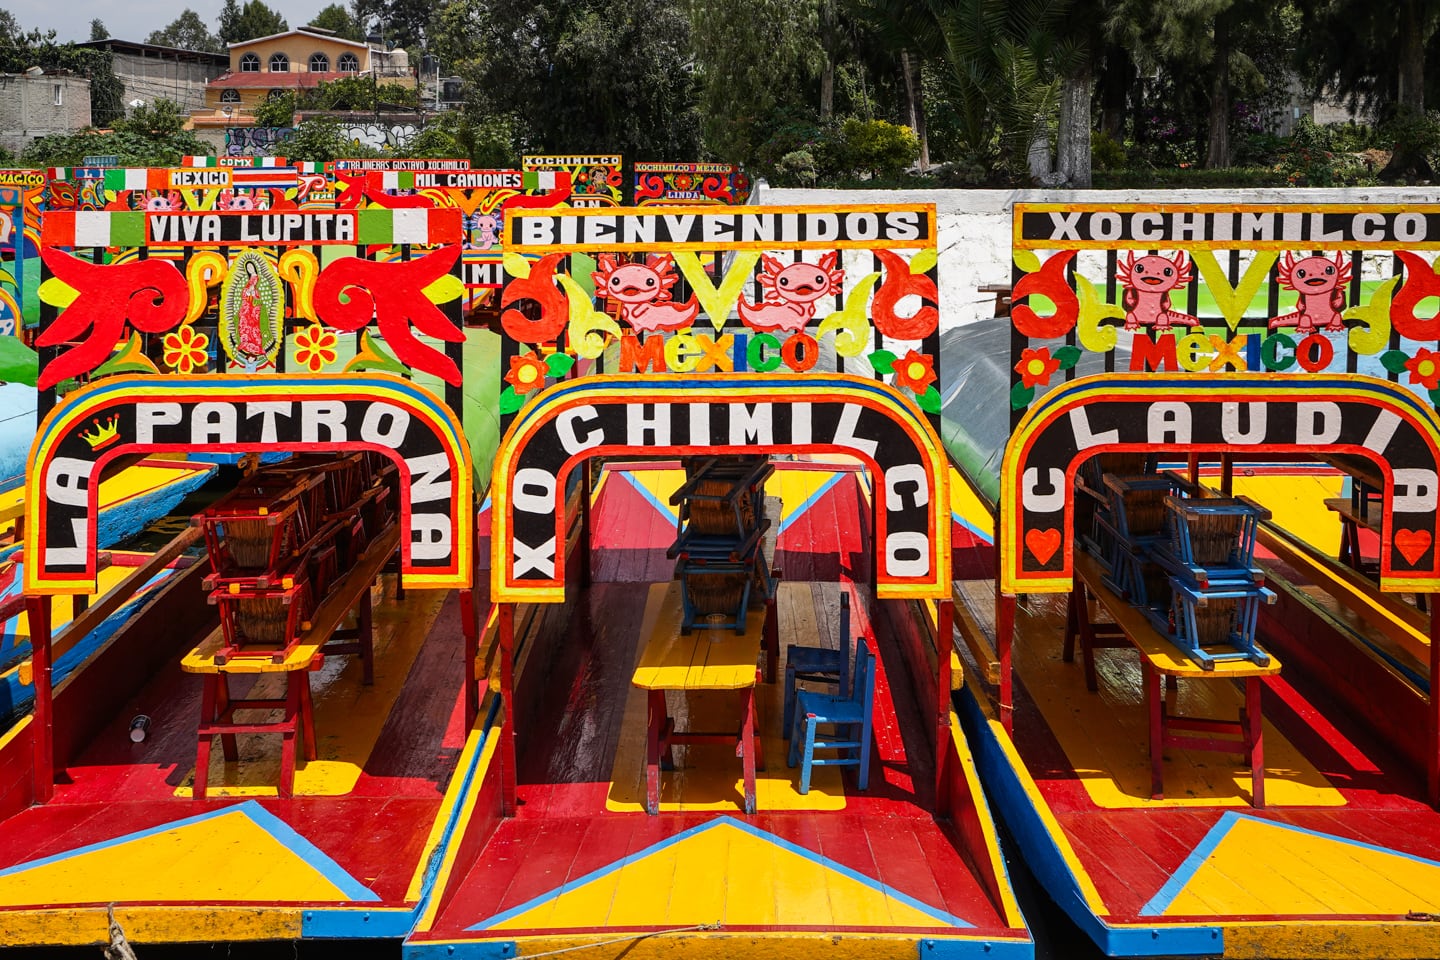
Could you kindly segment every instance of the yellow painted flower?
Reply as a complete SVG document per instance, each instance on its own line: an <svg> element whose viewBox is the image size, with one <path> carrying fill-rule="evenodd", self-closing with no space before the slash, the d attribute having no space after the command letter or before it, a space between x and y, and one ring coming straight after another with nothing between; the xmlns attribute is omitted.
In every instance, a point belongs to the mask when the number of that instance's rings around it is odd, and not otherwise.
<svg viewBox="0 0 1440 960"><path fill-rule="evenodd" d="M208 348L209 338L207 334L196 332L192 325L186 324L165 336L162 341L164 363L180 374L187 375L198 370L204 370L208 364Z"/></svg>
<svg viewBox="0 0 1440 960"><path fill-rule="evenodd" d="M313 373L317 373L336 361L338 340L337 334L318 323L313 323L295 335L296 353L296 362Z"/></svg>

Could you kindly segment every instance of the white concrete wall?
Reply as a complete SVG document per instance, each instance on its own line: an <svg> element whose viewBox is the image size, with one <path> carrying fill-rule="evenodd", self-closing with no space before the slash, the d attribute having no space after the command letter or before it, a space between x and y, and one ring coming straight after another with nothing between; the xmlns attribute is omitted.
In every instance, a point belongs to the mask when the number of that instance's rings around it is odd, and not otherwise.
<svg viewBox="0 0 1440 960"><path fill-rule="evenodd" d="M994 316L994 294L980 294L978 287L1011 281L1010 249L1013 205L1018 202L1071 203L1156 203L1314 204L1331 203L1415 204L1440 202L1440 189L1429 187L1384 187L1345 189L1144 190L1066 191L1026 190L945 190L879 191L790 189L773 189L761 181L752 202L767 205L858 205L892 203L935 203L939 220L939 276L942 330Z"/></svg>

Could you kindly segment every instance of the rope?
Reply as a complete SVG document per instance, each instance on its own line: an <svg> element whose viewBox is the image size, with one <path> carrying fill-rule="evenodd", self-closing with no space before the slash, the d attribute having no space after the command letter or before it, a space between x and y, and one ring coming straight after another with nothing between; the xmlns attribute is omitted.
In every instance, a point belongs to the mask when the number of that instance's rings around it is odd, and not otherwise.
<svg viewBox="0 0 1440 960"><path fill-rule="evenodd" d="M126 939L123 929L114 916L114 903L107 906L107 915L109 944L102 950L106 960L137 960L136 955Z"/></svg>
<svg viewBox="0 0 1440 960"><path fill-rule="evenodd" d="M522 957L526 960L536 960L536 958L546 957L627 942L636 942L653 937L686 932L713 931L722 929L721 923L715 922L655 931L584 944L538 953L517 955L517 960Z"/></svg>

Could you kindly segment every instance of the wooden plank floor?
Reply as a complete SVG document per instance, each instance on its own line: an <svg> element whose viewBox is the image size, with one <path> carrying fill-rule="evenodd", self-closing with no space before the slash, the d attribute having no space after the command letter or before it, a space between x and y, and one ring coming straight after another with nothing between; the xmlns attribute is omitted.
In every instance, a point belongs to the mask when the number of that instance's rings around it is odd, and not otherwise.
<svg viewBox="0 0 1440 960"><path fill-rule="evenodd" d="M279 736L241 736L241 763L220 764L211 782L250 785L238 792L259 799L213 798L198 801L178 795L194 767L200 681L172 663L127 705L60 775L53 801L9 819L0 832L0 904L44 903L44 890L30 866L45 858L60 858L101 871L113 888L103 901L128 901L134 876L156 873L155 853L144 844L146 832L172 838L188 855L161 872L159 901L226 902L235 900L230 860L237 849L275 849L282 858L295 854L296 889L308 891L300 900L359 899L402 904L465 737L459 697L463 650L456 595L413 590L397 605L387 577L384 602L375 607L377 685L364 688L355 657L336 657L311 677L320 761L297 767L295 798L283 801L258 785L278 764ZM316 873L353 879L352 897L326 897ZM150 716L150 735L144 743L132 743L127 735L132 716ZM226 831L205 832L208 817L228 815ZM28 883L35 891L32 901L22 891Z"/></svg>
<svg viewBox="0 0 1440 960"><path fill-rule="evenodd" d="M572 650L551 667L558 689L521 751L518 816L501 823L425 938L447 941L504 936L664 929L680 925L721 922L727 930L929 931L934 935L1003 931L1004 926L950 835L929 813L929 798L915 794L915 785L933 779L920 742L920 718L909 695L895 695L893 683L908 684L903 665L883 649L877 688L876 749L869 791L856 793L848 774L840 790L841 810L765 810L746 817L734 806L648 815L614 808L611 772L626 743L643 737L644 714L624 709L645 606L645 592L623 583L601 583L586 592L575 618ZM789 582L781 626L812 617L821 642L835 645L840 585ZM791 778L778 747L778 696L774 708L761 713L771 774ZM738 772L738 761L723 751L677 758L682 767L719 764ZM859 633L873 629L860 595L852 595L854 622Z"/></svg>
<svg viewBox="0 0 1440 960"><path fill-rule="evenodd" d="M1221 923L1275 916L1308 921L1325 918L1395 918L1440 898L1440 814L1423 804L1415 776L1353 718L1306 693L1283 674L1264 680L1268 806L1260 811L1248 806L1248 771L1229 755L1177 749L1166 750L1164 801L1149 800L1143 701L1135 653L1127 648L1095 652L1099 691L1085 691L1079 652L1074 663L1061 662L1064 596L1029 596L1017 616L1015 743L1066 841L1094 885L1112 923L1190 922ZM1224 718L1236 716L1241 694L1227 684L1181 682L1181 711ZM967 584L978 597L988 594L985 584Z"/></svg>

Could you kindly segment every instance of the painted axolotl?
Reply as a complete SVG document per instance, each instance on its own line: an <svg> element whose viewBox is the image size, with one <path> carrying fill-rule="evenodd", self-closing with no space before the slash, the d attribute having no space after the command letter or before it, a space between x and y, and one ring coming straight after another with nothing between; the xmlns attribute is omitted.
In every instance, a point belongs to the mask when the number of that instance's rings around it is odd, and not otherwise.
<svg viewBox="0 0 1440 960"><path fill-rule="evenodd" d="M1170 292L1190 282L1194 278L1190 263L1183 251L1178 251L1173 259L1160 255L1148 255L1136 259L1133 252L1128 253L1126 259L1118 264L1117 277L1123 286L1122 305L1126 311L1124 329L1133 331L1143 326L1152 326L1158 332L1168 331L1172 325L1195 326L1199 323L1197 317L1171 309Z"/></svg>
<svg viewBox="0 0 1440 960"><path fill-rule="evenodd" d="M1299 299L1296 310L1269 320L1269 330L1295 325L1297 335L1309 335L1319 327L1331 333L1345 330L1342 312L1345 307L1345 285L1351 278L1351 270L1342 253L1336 252L1334 261L1322 256L1310 256L1297 261L1291 253L1286 252L1277 269L1277 279L1281 285L1297 292Z"/></svg>
<svg viewBox="0 0 1440 960"><path fill-rule="evenodd" d="M668 254L650 258L646 263L621 264L613 256L602 254L598 258L599 270L592 273L597 295L620 302L620 317L638 332L677 331L693 325L700 308L698 301L693 297L683 305L672 302L671 288L679 279L673 272L674 259Z"/></svg>
<svg viewBox="0 0 1440 960"><path fill-rule="evenodd" d="M752 329L763 332L774 331L796 332L803 330L814 316L816 302L825 297L839 294L842 289L844 270L838 267L839 252L830 252L821 257L818 264L800 262L787 265L767 254L762 256L762 270L757 277L765 294L760 303L750 304L742 297L738 304L738 313L743 323Z"/></svg>
<svg viewBox="0 0 1440 960"><path fill-rule="evenodd" d="M177 211L182 209L182 197L178 191L171 190L167 193L158 193L145 199L143 209L149 212L162 212Z"/></svg>
<svg viewBox="0 0 1440 960"><path fill-rule="evenodd" d="M250 195L236 195L231 189L225 189L220 192L215 205L218 210L242 211L255 209L255 205Z"/></svg>

